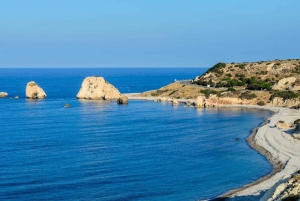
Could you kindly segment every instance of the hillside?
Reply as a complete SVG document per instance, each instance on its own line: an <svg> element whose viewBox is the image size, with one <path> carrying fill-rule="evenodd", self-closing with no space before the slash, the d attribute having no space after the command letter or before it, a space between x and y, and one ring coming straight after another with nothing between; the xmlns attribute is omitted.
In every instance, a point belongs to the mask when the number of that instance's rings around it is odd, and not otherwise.
<svg viewBox="0 0 300 201"><path fill-rule="evenodd" d="M300 80L300 59L296 59L292 60L281 60L267 61L255 62L233 63L229 64L223 63L218 63L212 67L206 72L202 75L195 78L192 83L204 86L210 85L212 87L233 87L239 89L262 90L260 89L266 90L277 89L284 90L289 88L291 90L299 90ZM291 78L287 80L277 88L273 86L279 81L285 78Z"/></svg>
<svg viewBox="0 0 300 201"><path fill-rule="evenodd" d="M196 77L189 83L174 82L158 90L142 93L142 96L149 97L149 96L164 97L168 97L174 99L197 99L197 97L202 96L205 100L203 106L213 105L222 104L252 104L276 106L299 108L300 106L299 92L300 88L300 59L295 59L291 60L280 60L255 62L233 63L228 64L224 63L218 63L209 69L202 75Z"/></svg>

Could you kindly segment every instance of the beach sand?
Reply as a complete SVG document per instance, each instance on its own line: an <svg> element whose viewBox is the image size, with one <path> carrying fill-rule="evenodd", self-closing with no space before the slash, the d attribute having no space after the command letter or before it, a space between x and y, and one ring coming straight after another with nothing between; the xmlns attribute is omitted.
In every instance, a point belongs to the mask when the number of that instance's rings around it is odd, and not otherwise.
<svg viewBox="0 0 300 201"><path fill-rule="evenodd" d="M269 199L278 185L286 180L294 173L300 170L300 140L293 138L291 134L293 129L287 129L285 130L276 128L275 125L278 121L284 121L288 123L293 123L296 119L300 119L300 110L278 107L261 106L251 105L223 105L219 107L230 107L251 108L268 110L273 112L273 115L266 119L264 123L259 127L254 129L251 135L247 139L251 147L266 157L273 166L272 172L254 182L237 189L235 189L219 197L222 200L227 198L249 196L257 196L264 192L264 196L259 200L264 201ZM136 94L132 95L129 95L129 99L134 100L156 100L156 97L141 97ZM184 102L184 100L179 100L179 102Z"/></svg>

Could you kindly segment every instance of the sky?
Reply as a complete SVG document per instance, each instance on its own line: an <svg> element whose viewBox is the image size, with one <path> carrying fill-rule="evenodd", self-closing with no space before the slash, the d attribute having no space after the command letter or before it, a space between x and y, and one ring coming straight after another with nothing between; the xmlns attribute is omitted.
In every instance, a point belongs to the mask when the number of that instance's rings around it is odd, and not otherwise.
<svg viewBox="0 0 300 201"><path fill-rule="evenodd" d="M279 59L291 59L300 58L300 0L176 0L53 0L49 1L33 0L2 0L0 6L0 67L8 68L17 67L209 67L218 62L230 62L261 61Z"/></svg>

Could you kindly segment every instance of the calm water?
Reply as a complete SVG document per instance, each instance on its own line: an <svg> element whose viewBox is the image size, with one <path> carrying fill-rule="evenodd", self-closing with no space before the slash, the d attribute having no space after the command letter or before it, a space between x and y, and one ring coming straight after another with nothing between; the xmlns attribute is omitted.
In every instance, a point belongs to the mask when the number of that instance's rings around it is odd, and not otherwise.
<svg viewBox="0 0 300 201"><path fill-rule="evenodd" d="M123 92L137 92L158 88L174 80L192 78L205 71L202 69L80 69L6 70L0 69L0 91L7 91L10 95L20 95L20 100L0 99L0 200L102 200L106 201L129 200L196 200L214 197L255 180L271 171L271 166L260 154L250 149L245 140L252 128L260 124L270 112L264 111L240 109L201 109L174 107L167 103L158 103L147 101L132 101L126 106L118 105L114 102L75 100L75 96L84 77L90 75L102 75ZM48 96L46 100L31 101L24 98L25 84L34 79L46 92ZM70 109L62 108L65 103L72 105ZM237 136L241 141L234 141Z"/></svg>

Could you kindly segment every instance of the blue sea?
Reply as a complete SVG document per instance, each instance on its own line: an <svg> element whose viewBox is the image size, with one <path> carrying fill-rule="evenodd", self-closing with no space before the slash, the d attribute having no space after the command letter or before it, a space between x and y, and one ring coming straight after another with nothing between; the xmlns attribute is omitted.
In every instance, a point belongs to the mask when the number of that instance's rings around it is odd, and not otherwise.
<svg viewBox="0 0 300 201"><path fill-rule="evenodd" d="M251 109L185 108L181 105L174 107L170 104L147 101L130 101L128 105L119 105L114 101L77 100L75 97L85 77L94 75L103 76L123 93L133 93L157 89L172 82L176 79L191 79L207 70L200 68L149 68L145 69L135 68L124 68L94 69L0 69L0 91L8 92L10 98L18 95L20 99L1 98L0 104L0 200L64 200L68 201L83 200L117 201L130 200L161 201L170 200L175 201L212 199L232 189L240 187L265 175L271 171L272 167L264 157L250 148L245 139L253 128L261 124L266 116L270 115L269 111ZM32 80L36 81L45 91L48 97L44 100L26 100L25 95L26 83ZM73 108L63 108L67 102Z"/></svg>

